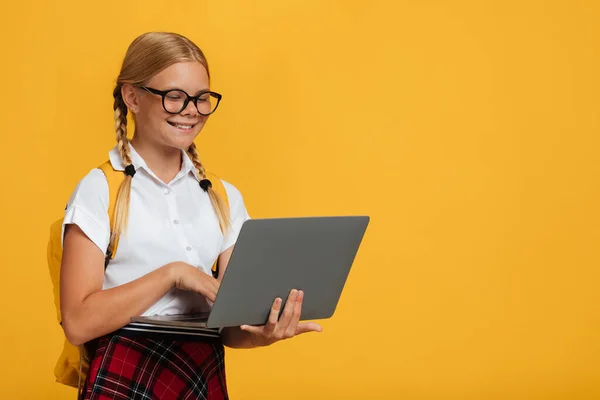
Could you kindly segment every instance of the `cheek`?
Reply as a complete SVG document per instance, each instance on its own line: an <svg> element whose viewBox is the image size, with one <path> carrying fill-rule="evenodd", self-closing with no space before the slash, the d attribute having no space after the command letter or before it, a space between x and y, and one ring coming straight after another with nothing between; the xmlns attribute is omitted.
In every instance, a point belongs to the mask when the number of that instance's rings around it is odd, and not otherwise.
<svg viewBox="0 0 600 400"><path fill-rule="evenodd" d="M207 122L210 116L200 116L200 123L199 123L202 127Z"/></svg>
<svg viewBox="0 0 600 400"><path fill-rule="evenodd" d="M165 124L168 116L164 111L155 109L154 107L149 107L147 108L141 108L139 112L136 115L136 121L139 127L140 126L155 128L159 127Z"/></svg>

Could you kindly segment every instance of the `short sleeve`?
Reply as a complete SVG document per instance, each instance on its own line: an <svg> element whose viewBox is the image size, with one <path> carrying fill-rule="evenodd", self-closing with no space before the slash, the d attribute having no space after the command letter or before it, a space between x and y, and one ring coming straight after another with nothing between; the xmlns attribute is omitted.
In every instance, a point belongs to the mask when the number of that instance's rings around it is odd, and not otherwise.
<svg viewBox="0 0 600 400"><path fill-rule="evenodd" d="M70 224L74 224L78 225L90 240L105 254L110 238L110 224L108 214L108 205L109 201L108 184L104 173L99 169L93 169L78 183L67 205L64 216L62 237L64 238L65 225Z"/></svg>
<svg viewBox="0 0 600 400"><path fill-rule="evenodd" d="M225 187L228 197L230 208L231 228L224 240L221 252L226 250L235 244L239 235L243 223L250 218L248 214L241 194L239 190L229 183L225 181L222 181Z"/></svg>

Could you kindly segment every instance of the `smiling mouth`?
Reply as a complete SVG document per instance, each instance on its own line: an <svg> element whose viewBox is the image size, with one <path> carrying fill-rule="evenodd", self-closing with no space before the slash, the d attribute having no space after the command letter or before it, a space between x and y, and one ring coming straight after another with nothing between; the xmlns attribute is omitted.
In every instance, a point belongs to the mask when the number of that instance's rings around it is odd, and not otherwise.
<svg viewBox="0 0 600 400"><path fill-rule="evenodd" d="M176 128L183 130L189 130L195 127L197 125L195 124L180 124L167 121L170 125Z"/></svg>

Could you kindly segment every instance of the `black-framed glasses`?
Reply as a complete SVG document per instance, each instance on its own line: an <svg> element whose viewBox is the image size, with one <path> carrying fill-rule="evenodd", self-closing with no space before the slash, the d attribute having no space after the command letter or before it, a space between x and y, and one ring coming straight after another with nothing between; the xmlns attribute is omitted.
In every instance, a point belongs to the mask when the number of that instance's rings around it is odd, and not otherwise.
<svg viewBox="0 0 600 400"><path fill-rule="evenodd" d="M222 95L218 93L210 91L204 91L195 96L191 96L184 91L179 89L174 89L163 91L149 87L141 86L140 88L162 97L162 104L165 111L171 114L179 114L186 108L191 100L201 115L207 116L215 112L221 100Z"/></svg>

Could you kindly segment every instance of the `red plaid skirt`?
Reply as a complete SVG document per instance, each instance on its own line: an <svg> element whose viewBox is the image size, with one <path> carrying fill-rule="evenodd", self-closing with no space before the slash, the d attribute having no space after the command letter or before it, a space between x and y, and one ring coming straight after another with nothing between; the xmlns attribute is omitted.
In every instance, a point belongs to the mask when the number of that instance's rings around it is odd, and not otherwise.
<svg viewBox="0 0 600 400"><path fill-rule="evenodd" d="M224 348L220 340L193 341L174 339L168 336L158 337L133 337L116 335L100 338L95 344L95 350L91 356L89 373L82 393L84 400L119 399L159 399L163 400L178 399L193 399L224 400L228 399L224 365Z"/></svg>

